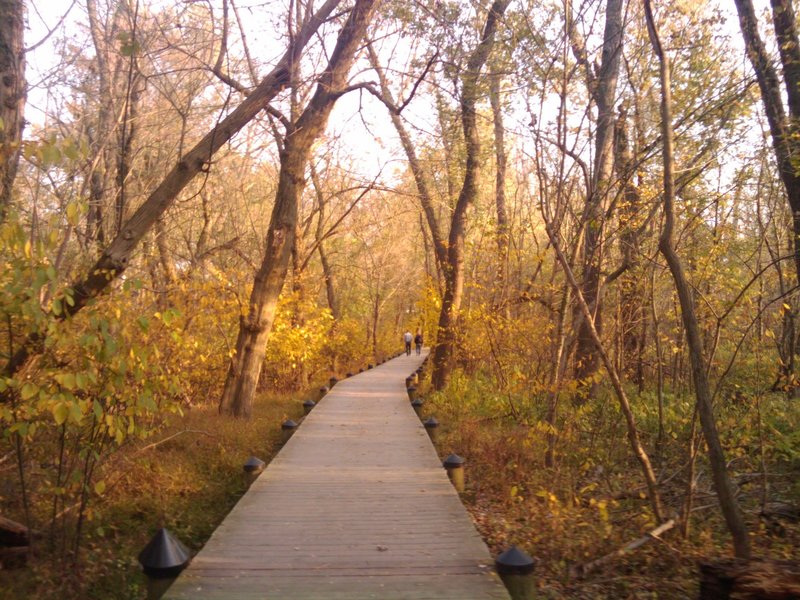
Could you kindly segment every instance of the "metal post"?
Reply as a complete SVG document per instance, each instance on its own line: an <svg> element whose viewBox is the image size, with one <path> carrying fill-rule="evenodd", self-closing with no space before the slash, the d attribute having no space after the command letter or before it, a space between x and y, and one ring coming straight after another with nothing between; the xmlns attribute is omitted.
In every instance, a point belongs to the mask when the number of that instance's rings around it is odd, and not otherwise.
<svg viewBox="0 0 800 600"><path fill-rule="evenodd" d="M147 600L158 600L166 591L175 579L191 560L191 553L185 546L166 529L162 527L153 537L139 554L138 559L148 579L147 590Z"/></svg>
<svg viewBox="0 0 800 600"><path fill-rule="evenodd" d="M436 438L437 430L439 426L438 420L434 417L429 417L423 424L432 442L436 442Z"/></svg>
<svg viewBox="0 0 800 600"><path fill-rule="evenodd" d="M281 427L282 431L282 442L285 444L291 437L294 432L298 426L297 422L291 419L288 419L282 423Z"/></svg>
<svg viewBox="0 0 800 600"><path fill-rule="evenodd" d="M413 408L415 412L418 417L421 417L421 413L424 402L422 398L415 398L415 399L411 401L411 405Z"/></svg>
<svg viewBox="0 0 800 600"><path fill-rule="evenodd" d="M266 463L255 456L250 456L243 465L243 469L246 475L248 485L253 483L260 473L264 470Z"/></svg>
<svg viewBox="0 0 800 600"><path fill-rule="evenodd" d="M465 461L463 458L455 454L450 454L443 462L443 466L446 470L449 478L457 492L463 493L465 488L465 468L464 470Z"/></svg>
<svg viewBox="0 0 800 600"><path fill-rule="evenodd" d="M535 591L534 579L532 575L535 567L536 561L523 551L513 545L511 548L498 556L495 562L496 569L507 589L512 600L533 600Z"/></svg>
<svg viewBox="0 0 800 600"><path fill-rule="evenodd" d="M256 475L262 472L266 465L266 463L255 456L250 456L246 461L243 466L243 470L247 473L254 475Z"/></svg>
<svg viewBox="0 0 800 600"><path fill-rule="evenodd" d="M308 415L311 411L316 405L316 403L312 400L309 399L303 402L304 415Z"/></svg>

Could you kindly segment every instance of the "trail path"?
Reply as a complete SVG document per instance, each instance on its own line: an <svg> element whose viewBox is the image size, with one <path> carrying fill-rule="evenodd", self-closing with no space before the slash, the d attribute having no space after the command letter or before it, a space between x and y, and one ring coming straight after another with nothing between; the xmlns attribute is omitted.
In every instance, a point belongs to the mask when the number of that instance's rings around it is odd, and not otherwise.
<svg viewBox="0 0 800 600"><path fill-rule="evenodd" d="M338 383L310 413L286 445L261 474L163 598L170 600L330 600L393 599L435 600L508 599L507 592L491 568L492 559L453 488L422 425L411 408L405 388L405 377L414 371L426 356L403 356Z"/></svg>

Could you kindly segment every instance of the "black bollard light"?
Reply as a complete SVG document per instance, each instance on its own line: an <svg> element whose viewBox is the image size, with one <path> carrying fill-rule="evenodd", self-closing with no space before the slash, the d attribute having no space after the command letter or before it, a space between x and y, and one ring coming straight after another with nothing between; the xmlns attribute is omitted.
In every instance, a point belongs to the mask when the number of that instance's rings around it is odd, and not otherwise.
<svg viewBox="0 0 800 600"><path fill-rule="evenodd" d="M329 378L329 388L331 388L332 389L338 382L339 381L337 377L333 376Z"/></svg>
<svg viewBox="0 0 800 600"><path fill-rule="evenodd" d="M419 378L417 373L415 372L409 376L411 380L413 385L415 385L419 383Z"/></svg>
<svg viewBox="0 0 800 600"><path fill-rule="evenodd" d="M243 466L243 470L247 473L254 475L256 475L264 470L266 463L255 456L250 456L246 461Z"/></svg>
<svg viewBox="0 0 800 600"><path fill-rule="evenodd" d="M298 423L291 419L288 419L281 424L282 436L282 440L284 444L289 440L294 432L298 428Z"/></svg>
<svg viewBox="0 0 800 600"><path fill-rule="evenodd" d="M355 375L351 372L347 372L346 375L347 378L350 378L354 376Z"/></svg>
<svg viewBox="0 0 800 600"><path fill-rule="evenodd" d="M162 578L176 577L188 564L191 558L190 551L170 532L165 528L161 528L153 537L139 554L138 559L146 574L151 577Z"/></svg>
<svg viewBox="0 0 800 600"><path fill-rule="evenodd" d="M443 466L446 470L449 478L457 492L461 493L464 492L465 484L464 471L465 460L461 457L455 454L450 454L443 462Z"/></svg>
<svg viewBox="0 0 800 600"><path fill-rule="evenodd" d="M438 420L434 417L430 417L425 420L423 424L432 442L436 440L437 430L439 426Z"/></svg>
<svg viewBox="0 0 800 600"><path fill-rule="evenodd" d="M316 403L312 400L309 399L303 402L304 415L308 415L316 405Z"/></svg>
<svg viewBox="0 0 800 600"><path fill-rule="evenodd" d="M535 567L536 561L516 546L512 546L509 550L505 551L496 558L495 565L496 569L507 589L512 600L533 600L535 590L534 581L532 575Z"/></svg>
<svg viewBox="0 0 800 600"><path fill-rule="evenodd" d="M422 398L416 398L411 401L411 405L415 412L418 417L421 417L421 413L424 402Z"/></svg>
<svg viewBox="0 0 800 600"><path fill-rule="evenodd" d="M320 400L328 393L329 389L327 386L323 386L319 388L319 398Z"/></svg>
<svg viewBox="0 0 800 600"><path fill-rule="evenodd" d="M406 388L410 388L413 384L413 379L410 375L409 377L406 377L405 380Z"/></svg>
<svg viewBox="0 0 800 600"><path fill-rule="evenodd" d="M407 393L408 395L410 400L413 400L416 396L416 392L417 388L413 386L407 388Z"/></svg>
<svg viewBox="0 0 800 600"><path fill-rule="evenodd" d="M190 551L175 537L167 529L162 528L151 539L138 556L138 560L148 578L147 587L147 600L158 600L166 591L178 575L189 563L191 559Z"/></svg>

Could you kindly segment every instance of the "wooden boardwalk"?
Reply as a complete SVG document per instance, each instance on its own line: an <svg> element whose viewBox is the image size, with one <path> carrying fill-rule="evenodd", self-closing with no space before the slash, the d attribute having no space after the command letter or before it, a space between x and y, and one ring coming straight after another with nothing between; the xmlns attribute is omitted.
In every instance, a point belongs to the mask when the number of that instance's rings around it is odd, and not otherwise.
<svg viewBox="0 0 800 600"><path fill-rule="evenodd" d="M304 421L297 431L254 483L163 598L174 600L280 600L509 599L507 592L491 568L493 562L450 482L424 429L410 406L403 381L425 357L403 356L337 384Z"/></svg>

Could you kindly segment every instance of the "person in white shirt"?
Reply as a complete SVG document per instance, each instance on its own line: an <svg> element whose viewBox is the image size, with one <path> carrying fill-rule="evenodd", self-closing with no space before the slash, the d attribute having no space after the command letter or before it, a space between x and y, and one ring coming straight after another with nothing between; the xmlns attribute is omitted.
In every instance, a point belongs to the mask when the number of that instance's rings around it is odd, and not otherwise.
<svg viewBox="0 0 800 600"><path fill-rule="evenodd" d="M405 349L406 355L411 355L411 347L413 339L413 336L411 332L407 330L403 335L403 339L405 344Z"/></svg>

